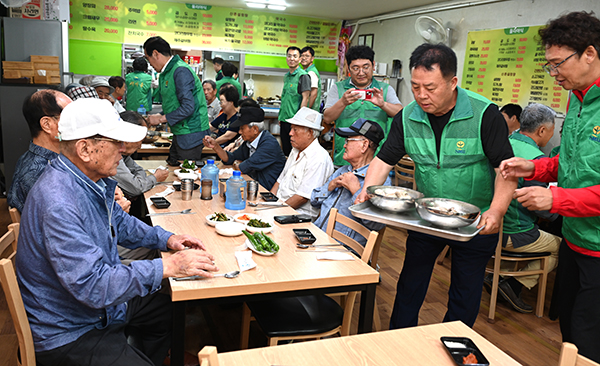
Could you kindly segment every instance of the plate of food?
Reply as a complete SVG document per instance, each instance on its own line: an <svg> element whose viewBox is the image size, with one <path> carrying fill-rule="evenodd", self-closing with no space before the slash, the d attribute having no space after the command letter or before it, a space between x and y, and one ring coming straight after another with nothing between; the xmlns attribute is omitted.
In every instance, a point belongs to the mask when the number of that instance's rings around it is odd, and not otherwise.
<svg viewBox="0 0 600 366"><path fill-rule="evenodd" d="M423 197L423 193L410 189L401 187L389 186L371 186L367 188L369 200L372 204L382 209L394 212L403 212L414 208L416 199Z"/></svg>
<svg viewBox="0 0 600 366"><path fill-rule="evenodd" d="M233 217L224 213L220 212L216 212L214 213L206 216L206 220L209 226L214 226L218 223L223 222L228 222L233 221Z"/></svg>
<svg viewBox="0 0 600 366"><path fill-rule="evenodd" d="M265 234L260 232L257 232L253 234L243 229L243 232L247 239L246 239L245 243L248 248L252 251L260 255L267 256L271 256L277 253L280 248L278 244L271 238Z"/></svg>
<svg viewBox="0 0 600 366"><path fill-rule="evenodd" d="M198 168L197 167L194 161L190 161L186 159L185 159L183 163L181 164L181 168L190 170L194 171Z"/></svg>
<svg viewBox="0 0 600 366"><path fill-rule="evenodd" d="M221 235L226 236L237 236L242 235L242 231L246 228L245 224L234 222L229 221L227 222L220 222L215 225L216 232Z"/></svg>
<svg viewBox="0 0 600 366"><path fill-rule="evenodd" d="M237 222L245 224L249 224L247 223L252 219L260 219L260 216L250 213L242 213L234 215L234 220Z"/></svg>
<svg viewBox="0 0 600 366"><path fill-rule="evenodd" d="M256 232L268 233L272 231L274 227L274 223L258 218L252 218L254 219L250 219L246 225L247 226L247 230L253 233Z"/></svg>
<svg viewBox="0 0 600 366"><path fill-rule="evenodd" d="M469 203L445 198L421 198L416 200L417 212L421 218L437 226L444 228L451 229L468 226L477 221L480 217L481 210L476 206Z"/></svg>
<svg viewBox="0 0 600 366"><path fill-rule="evenodd" d="M179 179L195 179L193 180L200 178L200 175L198 174L194 171L189 169L183 168L179 169L176 169L173 173L179 177Z"/></svg>

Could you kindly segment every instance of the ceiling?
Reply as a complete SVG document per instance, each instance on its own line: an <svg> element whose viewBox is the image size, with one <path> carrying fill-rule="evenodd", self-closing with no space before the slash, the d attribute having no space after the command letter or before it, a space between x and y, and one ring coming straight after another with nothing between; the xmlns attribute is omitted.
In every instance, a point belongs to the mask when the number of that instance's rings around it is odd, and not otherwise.
<svg viewBox="0 0 600 366"><path fill-rule="evenodd" d="M342 20L354 20L373 16L442 2L438 0L401 0L399 1L389 0L289 0L284 0L287 5L287 9L282 13L301 16L308 16L320 18ZM183 0L180 2L193 3L222 7L250 9L245 4L244 0ZM270 11L265 9L259 11ZM271 11L275 13L281 12Z"/></svg>

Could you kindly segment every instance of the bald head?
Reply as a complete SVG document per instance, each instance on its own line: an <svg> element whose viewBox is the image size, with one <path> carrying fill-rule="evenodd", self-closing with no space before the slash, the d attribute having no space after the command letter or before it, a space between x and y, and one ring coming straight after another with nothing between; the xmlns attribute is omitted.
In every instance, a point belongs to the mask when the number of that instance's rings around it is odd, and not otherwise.
<svg viewBox="0 0 600 366"><path fill-rule="evenodd" d="M55 118L57 122L64 107L71 102L71 99L65 94L57 90L49 89L43 89L34 93L27 98L25 100L22 108L23 114L28 124L32 138L37 138L43 132L51 133L48 131L44 128L43 118Z"/></svg>

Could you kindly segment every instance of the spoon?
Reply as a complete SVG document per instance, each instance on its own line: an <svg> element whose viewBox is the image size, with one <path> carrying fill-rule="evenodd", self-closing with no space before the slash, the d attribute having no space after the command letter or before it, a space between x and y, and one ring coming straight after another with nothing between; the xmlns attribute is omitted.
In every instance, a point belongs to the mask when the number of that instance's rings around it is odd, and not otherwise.
<svg viewBox="0 0 600 366"><path fill-rule="evenodd" d="M225 273L215 274L214 273L213 277L224 277L229 279L236 278L240 273L240 271L233 271ZM176 281L180 281L195 280L204 278L205 277L197 276L187 276L189 277L172 278Z"/></svg>
<svg viewBox="0 0 600 366"><path fill-rule="evenodd" d="M193 209L185 209L185 210L173 212L156 213L152 213L146 215L148 216L156 216L173 215L186 214L191 213L191 210Z"/></svg>
<svg viewBox="0 0 600 366"><path fill-rule="evenodd" d="M309 245L298 243L296 243L297 247L302 248L300 249L305 249L313 247L326 246L341 246L341 244L313 244Z"/></svg>

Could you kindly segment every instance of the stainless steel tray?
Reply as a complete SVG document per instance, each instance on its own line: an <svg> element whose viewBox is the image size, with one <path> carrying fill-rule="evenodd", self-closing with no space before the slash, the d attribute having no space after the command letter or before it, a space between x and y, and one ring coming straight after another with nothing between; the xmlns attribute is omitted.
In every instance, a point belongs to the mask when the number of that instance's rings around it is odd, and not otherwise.
<svg viewBox="0 0 600 366"><path fill-rule="evenodd" d="M420 218L415 209L400 213L394 213L380 209L373 205L368 201L348 207L353 215L359 218L373 221L396 227L402 228L443 238L453 240L464 242L471 240L476 235L484 228L477 229L478 220L469 226L455 229L444 229L436 226Z"/></svg>

